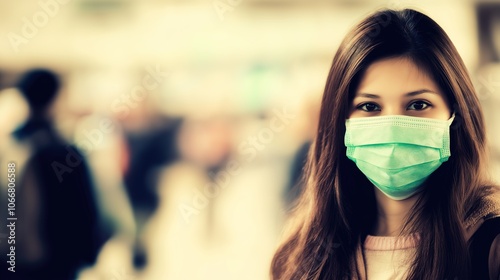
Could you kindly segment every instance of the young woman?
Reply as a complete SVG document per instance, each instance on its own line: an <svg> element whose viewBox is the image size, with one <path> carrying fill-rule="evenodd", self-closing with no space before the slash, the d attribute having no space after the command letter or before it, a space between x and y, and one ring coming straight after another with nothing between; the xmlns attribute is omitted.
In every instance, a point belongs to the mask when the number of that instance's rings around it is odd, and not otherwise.
<svg viewBox="0 0 500 280"><path fill-rule="evenodd" d="M384 10L369 16L348 34L335 55L323 96L317 137L310 151L305 181L305 189L295 211L289 234L274 256L271 274L274 279L500 279L500 214L496 188L488 181L486 162L487 149L481 108L466 69L457 51L444 31L432 19L421 13L409 9L401 11Z"/></svg>

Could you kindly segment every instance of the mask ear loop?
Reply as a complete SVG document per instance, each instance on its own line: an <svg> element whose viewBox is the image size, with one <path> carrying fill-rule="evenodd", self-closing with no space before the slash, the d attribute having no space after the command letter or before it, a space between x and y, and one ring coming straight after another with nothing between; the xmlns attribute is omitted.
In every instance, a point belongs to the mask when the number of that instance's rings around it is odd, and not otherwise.
<svg viewBox="0 0 500 280"><path fill-rule="evenodd" d="M455 111L454 111L452 115L448 121L447 121L449 126L452 124L456 116Z"/></svg>
<svg viewBox="0 0 500 280"><path fill-rule="evenodd" d="M451 127L449 128L455 130L462 125L463 119L461 116L461 114L457 104L455 103L453 106L453 113L451 117L448 121L448 125Z"/></svg>

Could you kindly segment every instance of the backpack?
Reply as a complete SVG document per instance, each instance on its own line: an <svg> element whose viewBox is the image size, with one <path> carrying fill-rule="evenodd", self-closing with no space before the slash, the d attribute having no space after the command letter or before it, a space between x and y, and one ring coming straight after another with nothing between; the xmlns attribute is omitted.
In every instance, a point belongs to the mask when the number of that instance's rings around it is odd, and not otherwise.
<svg viewBox="0 0 500 280"><path fill-rule="evenodd" d="M494 240L500 233L500 216L486 218L484 222L479 228L472 236L470 240L469 247L469 251L471 258L471 274L474 279L489 279L489 265L488 267L490 249Z"/></svg>

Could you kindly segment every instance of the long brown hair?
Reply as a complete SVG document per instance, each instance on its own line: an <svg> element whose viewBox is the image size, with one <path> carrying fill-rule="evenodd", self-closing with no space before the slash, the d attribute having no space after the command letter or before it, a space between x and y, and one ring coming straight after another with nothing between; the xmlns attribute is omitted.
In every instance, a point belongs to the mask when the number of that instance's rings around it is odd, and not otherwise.
<svg viewBox="0 0 500 280"><path fill-rule="evenodd" d="M422 13L409 9L400 11L382 10L368 17L355 27L342 42L333 60L323 95L317 136L310 150L304 181L305 189L294 212L289 234L277 251L272 262L271 273L273 279L345 279L360 278L360 269L356 260L361 244L376 220L376 205L373 186L351 161L347 159L343 140L345 132L345 122L354 93L364 70L374 61L389 57L407 57L430 74L445 94L456 115L450 131L451 157L428 178L421 196L413 208L401 234L419 232L420 241L408 279L456 279L467 278L469 259L464 222L468 214L476 208L486 191L486 148L483 118L478 99L464 64L450 39L437 23Z"/></svg>

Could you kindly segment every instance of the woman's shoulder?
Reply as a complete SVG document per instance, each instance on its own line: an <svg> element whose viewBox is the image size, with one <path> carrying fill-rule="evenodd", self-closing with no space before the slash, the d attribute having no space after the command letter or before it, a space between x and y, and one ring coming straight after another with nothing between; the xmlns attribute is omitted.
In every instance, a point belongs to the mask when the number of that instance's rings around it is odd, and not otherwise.
<svg viewBox="0 0 500 280"><path fill-rule="evenodd" d="M465 221L466 229L466 237L468 241L471 257L472 271L473 275L479 279L500 279L500 198L500 192L498 187L485 187L484 195L479 198L470 212Z"/></svg>
<svg viewBox="0 0 500 280"><path fill-rule="evenodd" d="M484 218L479 227L469 240L469 252L471 257L472 273L476 279L500 279L500 215L492 215L492 216Z"/></svg>
<svg viewBox="0 0 500 280"><path fill-rule="evenodd" d="M488 264L490 268L497 269L490 272L490 279L500 279L500 234L497 234L492 244L490 251L490 255L489 262Z"/></svg>
<svg viewBox="0 0 500 280"><path fill-rule="evenodd" d="M467 239L471 237L481 226L485 221L493 217L500 216L500 188L497 186L491 186L486 188L485 189L484 195L480 197L476 203L474 203L474 207L469 212L464 222L466 233Z"/></svg>

